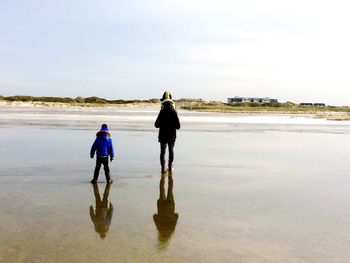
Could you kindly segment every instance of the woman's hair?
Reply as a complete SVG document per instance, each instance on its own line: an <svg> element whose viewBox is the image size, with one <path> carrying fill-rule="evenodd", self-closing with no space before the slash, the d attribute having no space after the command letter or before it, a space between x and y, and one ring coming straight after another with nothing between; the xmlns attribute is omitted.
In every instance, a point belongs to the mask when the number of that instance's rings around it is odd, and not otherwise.
<svg viewBox="0 0 350 263"><path fill-rule="evenodd" d="M175 109L173 103L169 102L171 101L167 101L163 103L162 104L161 109L164 110L162 109L166 110L170 110L175 111Z"/></svg>

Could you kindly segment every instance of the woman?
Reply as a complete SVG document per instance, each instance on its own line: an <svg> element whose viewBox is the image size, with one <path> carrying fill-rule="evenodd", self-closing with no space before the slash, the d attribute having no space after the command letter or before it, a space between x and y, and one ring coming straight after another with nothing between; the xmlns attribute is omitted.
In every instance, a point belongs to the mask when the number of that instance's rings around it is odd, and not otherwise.
<svg viewBox="0 0 350 263"><path fill-rule="evenodd" d="M155 127L159 128L159 132L158 139L160 143L160 149L161 147L160 156L161 170L163 174L165 171L165 152L168 145L169 151L168 170L172 171L173 166L174 154L173 150L176 138L176 130L180 128L180 124L178 116L174 106L174 101L173 103L172 97L169 91L165 91L161 100L161 109L158 115L157 119L155 123Z"/></svg>

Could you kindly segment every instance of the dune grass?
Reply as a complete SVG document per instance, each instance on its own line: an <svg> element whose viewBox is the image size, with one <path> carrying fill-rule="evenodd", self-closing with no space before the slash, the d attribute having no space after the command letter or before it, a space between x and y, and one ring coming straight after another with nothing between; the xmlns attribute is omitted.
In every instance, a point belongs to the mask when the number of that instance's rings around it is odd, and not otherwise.
<svg viewBox="0 0 350 263"><path fill-rule="evenodd" d="M254 113L271 113L312 114L321 116L328 115L329 112L336 113L343 113L342 118L350 118L350 106L302 106L293 102L279 103L239 103L231 104L215 101L208 102L202 99L182 98L181 99L175 100L177 107L186 110L211 112ZM57 103L69 106L98 107L116 106L141 105L153 105L161 102L156 98L145 100L133 100L111 99L106 99L94 96L92 97L78 97L74 98L68 97L48 97L22 96L18 95L14 96L0 96L0 100L11 103L12 102L32 102L37 105L46 106L51 106Z"/></svg>
<svg viewBox="0 0 350 263"><path fill-rule="evenodd" d="M330 112L350 112L350 107L346 106L301 106L297 104L291 102L281 103L242 103L230 104L219 102L201 102L196 104L186 105L182 106L183 109L190 110L200 111L219 112L266 112L289 113L307 113Z"/></svg>
<svg viewBox="0 0 350 263"><path fill-rule="evenodd" d="M87 98L79 97L74 98L68 97L43 97L27 96L23 96L17 95L15 96L10 96L6 97L4 96L0 96L0 100L11 102L31 102L54 103L65 103L71 105L93 104L106 105L134 104L141 103L155 103L160 101L158 99L140 100L120 100L122 99L114 100L110 100L94 96L92 97L85 97Z"/></svg>

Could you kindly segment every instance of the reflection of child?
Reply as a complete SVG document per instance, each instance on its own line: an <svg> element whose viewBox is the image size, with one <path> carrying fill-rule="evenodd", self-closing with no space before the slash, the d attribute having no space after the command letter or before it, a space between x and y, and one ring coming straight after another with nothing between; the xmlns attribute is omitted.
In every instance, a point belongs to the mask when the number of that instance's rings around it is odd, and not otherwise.
<svg viewBox="0 0 350 263"><path fill-rule="evenodd" d="M106 184L102 201L100 196L99 191L97 184L93 184L94 190L94 192L96 204L96 207L95 212L92 205L90 207L90 217L95 227L95 231L99 234L102 239L105 238L107 232L108 232L111 222L113 214L113 207L112 203L109 203L109 208L108 205L108 197L110 189L110 184Z"/></svg>
<svg viewBox="0 0 350 263"><path fill-rule="evenodd" d="M106 124L102 124L101 129L96 135L97 138L95 140L91 148L90 155L91 158L93 158L96 151L96 166L94 172L94 177L91 183L94 184L96 183L99 175L100 167L101 169L101 164L103 164L107 183L112 183L113 181L110 176L109 162L108 158L110 155L110 161L112 161L114 157L114 152L111 136L109 132L108 128Z"/></svg>

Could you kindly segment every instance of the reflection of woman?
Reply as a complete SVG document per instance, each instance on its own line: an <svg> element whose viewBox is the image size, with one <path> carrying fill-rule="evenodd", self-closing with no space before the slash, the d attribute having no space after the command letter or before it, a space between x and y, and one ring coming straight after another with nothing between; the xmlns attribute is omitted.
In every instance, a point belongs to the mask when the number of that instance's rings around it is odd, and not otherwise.
<svg viewBox="0 0 350 263"><path fill-rule="evenodd" d="M91 219L94 224L96 233L97 232L103 240L106 236L107 231L108 232L111 222L113 213L113 207L112 203L109 203L109 208L108 205L108 197L110 189L111 184L106 184L102 201L100 196L99 191L97 184L93 184L94 194L95 195L96 207L95 212L92 205L90 207L90 215Z"/></svg>
<svg viewBox="0 0 350 263"><path fill-rule="evenodd" d="M165 179L163 175L160 181L160 192L159 199L157 202L157 207L158 213L154 214L153 218L157 228L158 232L158 240L157 244L159 248L163 249L168 246L172 235L175 229L177 223L178 217L178 213L175 213L175 205L173 193L173 181L172 176L168 176L168 191L166 196L165 193Z"/></svg>
<svg viewBox="0 0 350 263"><path fill-rule="evenodd" d="M160 143L161 150L160 151L160 156L161 170L163 174L165 171L165 152L168 145L169 153L168 168L170 172L173 167L174 154L173 149L175 144L176 136L176 130L180 128L180 124L178 116L176 111L174 105L170 92L165 91L161 100L162 107L159 113L155 123L155 127L159 128L159 132L158 139Z"/></svg>

